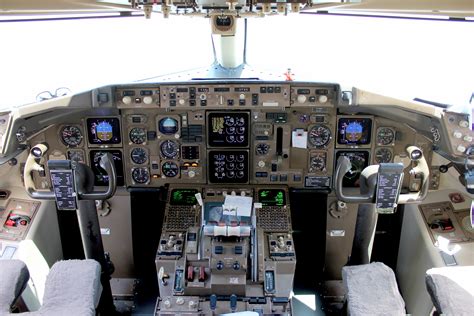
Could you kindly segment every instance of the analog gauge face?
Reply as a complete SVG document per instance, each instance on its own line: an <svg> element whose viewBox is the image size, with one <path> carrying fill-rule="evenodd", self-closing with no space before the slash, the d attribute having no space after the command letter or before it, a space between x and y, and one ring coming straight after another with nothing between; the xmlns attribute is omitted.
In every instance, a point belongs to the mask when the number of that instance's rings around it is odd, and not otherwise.
<svg viewBox="0 0 474 316"><path fill-rule="evenodd" d="M137 127L134 128L130 130L129 136L131 141L136 144L141 144L145 142L146 140L146 133L145 129Z"/></svg>
<svg viewBox="0 0 474 316"><path fill-rule="evenodd" d="M381 163L389 163L392 159L392 151L388 148L377 148L375 152L375 161L380 164Z"/></svg>
<svg viewBox="0 0 474 316"><path fill-rule="evenodd" d="M320 125L316 125L311 128L311 129L308 134L308 139L310 143L314 146L318 147L322 147L328 144L330 140L331 136L331 134L330 130L326 126Z"/></svg>
<svg viewBox="0 0 474 316"><path fill-rule="evenodd" d="M132 161L136 164L142 164L146 162L147 160L147 152L145 149L141 148L133 148L131 152L131 157Z"/></svg>
<svg viewBox="0 0 474 316"><path fill-rule="evenodd" d="M149 172L147 168L134 168L132 172L132 177L134 182L137 183L142 184L147 183L150 179Z"/></svg>
<svg viewBox="0 0 474 316"><path fill-rule="evenodd" d="M177 133L178 129L178 121L170 117L167 117L160 120L158 125L159 131L163 134L169 135Z"/></svg>
<svg viewBox="0 0 474 316"><path fill-rule="evenodd" d="M177 164L173 162L169 161L166 161L162 166L162 172L164 176L169 177L173 177L177 176L179 172L179 168Z"/></svg>
<svg viewBox="0 0 474 316"><path fill-rule="evenodd" d="M85 156L83 151L81 150L68 150L67 155L69 160L82 163L85 163Z"/></svg>
<svg viewBox="0 0 474 316"><path fill-rule="evenodd" d="M173 141L169 140L167 140L162 143L161 142L160 148L162 155L166 158L172 159L176 157L178 154L179 148L177 143Z"/></svg>
<svg viewBox="0 0 474 316"><path fill-rule="evenodd" d="M80 129L78 127L74 126L66 126L61 129L61 138L64 144L68 146L74 147L78 146L82 142L83 136Z"/></svg>
<svg viewBox="0 0 474 316"><path fill-rule="evenodd" d="M310 158L310 167L311 171L324 171L326 168L326 158L325 154L321 153L320 154L316 154Z"/></svg>
<svg viewBox="0 0 474 316"><path fill-rule="evenodd" d="M269 152L269 148L270 148L268 144L264 143L260 143L256 145L256 154L259 155L265 155Z"/></svg>
<svg viewBox="0 0 474 316"><path fill-rule="evenodd" d="M384 127L377 129L377 137L376 135L378 145L389 145L393 143L395 136L394 130L390 128Z"/></svg>

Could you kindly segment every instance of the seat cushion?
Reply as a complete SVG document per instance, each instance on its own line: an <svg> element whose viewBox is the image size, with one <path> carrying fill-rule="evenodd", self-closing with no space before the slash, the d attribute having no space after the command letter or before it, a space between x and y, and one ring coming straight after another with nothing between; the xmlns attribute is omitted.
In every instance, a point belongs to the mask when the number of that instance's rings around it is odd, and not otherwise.
<svg viewBox="0 0 474 316"><path fill-rule="evenodd" d="M30 316L62 316L66 315L83 316L96 316L95 309L101 296L102 287L100 282L101 270L99 263L94 260L69 260L58 262L54 264L47 278L45 288L45 292L42 305L39 311L23 314Z"/></svg>
<svg viewBox="0 0 474 316"><path fill-rule="evenodd" d="M348 308L349 314L354 316L363 315L365 316L370 315L406 315L405 308L405 304L399 292L395 276L391 268L382 263L377 262L369 264L343 267L342 272L344 286L347 294Z"/></svg>
<svg viewBox="0 0 474 316"><path fill-rule="evenodd" d="M461 316L474 314L474 266L459 266L457 267L452 267L434 268L427 271L426 276L426 286L434 305L439 313L445 315L452 315Z"/></svg>
<svg viewBox="0 0 474 316"><path fill-rule="evenodd" d="M29 279L29 272L25 263L19 260L0 260L0 315L3 315L9 313L11 307L16 300L21 294L25 288Z"/></svg>

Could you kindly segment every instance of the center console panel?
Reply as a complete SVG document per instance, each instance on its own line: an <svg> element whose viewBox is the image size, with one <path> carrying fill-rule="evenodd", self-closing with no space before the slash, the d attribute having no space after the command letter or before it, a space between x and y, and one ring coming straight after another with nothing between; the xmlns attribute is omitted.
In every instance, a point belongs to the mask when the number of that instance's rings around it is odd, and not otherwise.
<svg viewBox="0 0 474 316"><path fill-rule="evenodd" d="M163 227L156 258L160 295L156 307L156 315L205 314L218 314L239 311L256 311L264 314L277 313L284 315L291 314L290 292L292 288L296 262L295 249L292 236L291 215L287 188L283 186L238 186L234 185L216 186L170 185ZM249 217L243 216L236 219L219 213L227 196L249 197L253 199L253 214ZM196 193L201 194L202 206L196 197Z"/></svg>

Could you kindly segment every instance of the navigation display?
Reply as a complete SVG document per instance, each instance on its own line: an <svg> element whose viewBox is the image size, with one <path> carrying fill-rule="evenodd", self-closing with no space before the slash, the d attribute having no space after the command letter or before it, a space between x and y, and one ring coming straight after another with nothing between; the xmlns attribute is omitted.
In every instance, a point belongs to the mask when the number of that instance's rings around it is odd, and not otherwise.
<svg viewBox="0 0 474 316"><path fill-rule="evenodd" d="M211 183L248 183L248 151L244 150L239 151L235 150L233 151L209 151L208 157L209 165L208 169L209 179Z"/></svg>
<svg viewBox="0 0 474 316"><path fill-rule="evenodd" d="M258 201L264 206L282 206L286 205L286 202L285 191L281 189L266 189L262 190L258 190Z"/></svg>
<svg viewBox="0 0 474 316"><path fill-rule="evenodd" d="M371 140L372 123L372 119L368 118L340 118L338 122L338 131L337 140L338 144L349 145L362 145L369 144Z"/></svg>
<svg viewBox="0 0 474 316"><path fill-rule="evenodd" d="M368 166L369 156L369 151L338 151L336 154L336 163L340 156L344 156L348 157L351 162L352 166L350 171L346 173L343 179L343 187L360 187L360 183L359 180L361 172Z"/></svg>
<svg viewBox="0 0 474 316"><path fill-rule="evenodd" d="M108 186L108 176L106 171L100 165L100 158L103 154L108 152L112 154L117 176L117 186L124 186L123 162L122 155L121 151L117 150L90 150L90 157L91 167L94 173L95 178L94 183L95 186Z"/></svg>
<svg viewBox="0 0 474 316"><path fill-rule="evenodd" d="M224 113L220 112L214 112L208 114L208 134L209 146L218 147L247 147L249 142L249 112L243 112L232 113L226 112Z"/></svg>
<svg viewBox="0 0 474 316"><path fill-rule="evenodd" d="M117 144L121 143L120 124L118 118L87 118L87 130L89 142L91 144Z"/></svg>
<svg viewBox="0 0 474 316"><path fill-rule="evenodd" d="M195 196L198 192L198 190L196 189L173 189L171 193L170 201L170 205L187 206L192 206L196 204L197 200Z"/></svg>

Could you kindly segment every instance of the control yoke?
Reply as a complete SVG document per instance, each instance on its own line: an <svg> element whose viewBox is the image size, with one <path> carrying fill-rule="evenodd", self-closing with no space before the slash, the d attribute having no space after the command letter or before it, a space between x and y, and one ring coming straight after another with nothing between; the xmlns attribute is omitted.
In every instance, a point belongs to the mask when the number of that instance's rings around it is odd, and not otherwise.
<svg viewBox="0 0 474 316"><path fill-rule="evenodd" d="M116 188L116 171L113 161L113 157L109 152L100 157L100 165L107 173L109 181L107 191L92 191L92 184L86 185L82 184L80 189L77 184L89 182L91 178L89 173L92 172L88 167L76 162L71 162L69 166L74 172L74 179L76 179L77 200L105 200L110 198L115 194ZM55 195L54 191L48 190L37 190L34 183L31 173L34 171L44 171L44 167L39 164L41 159L47 151L49 147L43 143L35 146L31 149L24 168L24 180L25 188L29 196L35 199L46 200L55 200ZM58 161L50 161L49 164L53 162L58 163ZM86 189L84 186L90 187Z"/></svg>
<svg viewBox="0 0 474 316"><path fill-rule="evenodd" d="M380 165L371 165L364 169L360 176L361 190L360 194L355 195L344 193L343 186L343 181L345 174L351 170L352 164L348 157L340 156L337 162L337 165L335 173L335 189L337 197L341 201L349 203L374 203L377 186L378 176ZM422 152L417 146L409 146L406 150L409 158L415 165L409 172L414 175L421 176L422 180L420 191L415 193L400 194L398 198L398 204L414 203L415 202L422 201L427 196L429 185L429 168Z"/></svg>
<svg viewBox="0 0 474 316"><path fill-rule="evenodd" d="M108 255L104 251L97 211L94 200L105 200L111 198L116 190L116 172L112 156L109 152L101 156L100 165L107 173L109 182L107 191L94 191L94 174L88 166L74 161L66 160L48 160L48 166L53 190L36 190L32 176L32 171L44 171L44 166L40 165L41 158L43 158L48 149L47 144L38 144L32 148L26 162L24 172L24 181L26 190L29 196L35 199L46 200L56 200L57 210L67 210L76 211L84 252L86 259L93 259L99 262L102 268L101 282L103 290L98 308L100 314L113 315L115 310L109 281L112 270L112 264Z"/></svg>

